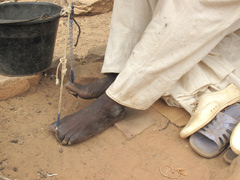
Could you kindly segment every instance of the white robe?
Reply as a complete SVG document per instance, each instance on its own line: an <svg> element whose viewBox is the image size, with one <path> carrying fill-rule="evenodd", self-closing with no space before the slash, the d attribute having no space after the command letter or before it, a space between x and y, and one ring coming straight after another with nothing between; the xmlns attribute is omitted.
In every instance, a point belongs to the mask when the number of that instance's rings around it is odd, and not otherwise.
<svg viewBox="0 0 240 180"><path fill-rule="evenodd" d="M240 28L240 1L236 0L114 0L114 5L109 38L104 63L102 69L102 73L119 73L114 83L108 88L106 92L108 96L120 104L136 109L144 110L148 108L157 100L162 97L170 106L183 107L191 114L195 106L196 100L200 94L221 89L228 85L229 83L233 83L240 88L240 37L236 31Z"/></svg>

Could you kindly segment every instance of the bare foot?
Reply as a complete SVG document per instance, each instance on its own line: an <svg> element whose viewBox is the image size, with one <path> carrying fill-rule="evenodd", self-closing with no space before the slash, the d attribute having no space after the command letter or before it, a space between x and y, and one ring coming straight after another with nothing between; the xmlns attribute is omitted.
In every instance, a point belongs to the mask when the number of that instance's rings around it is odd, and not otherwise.
<svg viewBox="0 0 240 180"><path fill-rule="evenodd" d="M103 78L104 79L97 80L93 82L86 85L82 85L74 83L69 82L65 85L67 89L77 94L77 96L78 96L84 99L90 99L97 98L103 94L106 90L114 81L118 74L108 74L107 77Z"/></svg>
<svg viewBox="0 0 240 180"><path fill-rule="evenodd" d="M110 98L104 93L94 102L80 111L72 115L67 116L60 120L59 130L56 133L56 122L49 126L49 130L55 133L57 140L61 142L64 145L70 145L74 144L79 143L93 136L111 126L123 118L125 113L125 107L117 103Z"/></svg>

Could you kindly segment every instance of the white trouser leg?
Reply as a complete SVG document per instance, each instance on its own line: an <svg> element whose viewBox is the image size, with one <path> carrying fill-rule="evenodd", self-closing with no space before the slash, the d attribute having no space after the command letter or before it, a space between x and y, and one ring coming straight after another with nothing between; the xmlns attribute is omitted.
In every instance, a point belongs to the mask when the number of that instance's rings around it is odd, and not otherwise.
<svg viewBox="0 0 240 180"><path fill-rule="evenodd" d="M141 38L133 49L126 63L122 66L123 68L114 83L110 86L106 92L108 96L123 105L137 109L147 109L154 102L170 89L174 83L175 83L195 65L201 61L226 35L231 33L240 27L240 2L228 0L217 1L209 0L196 1L188 0L179 1L173 0L163 0L158 2L154 11L152 19L143 33ZM114 50L122 51L117 46Z"/></svg>
<svg viewBox="0 0 240 180"><path fill-rule="evenodd" d="M117 73L121 72L125 65L133 49L138 42L141 38L142 34L151 20L153 15L154 10L158 1L159 0L114 0L113 14L112 15L110 30L110 34L108 39L108 43L105 56L104 63L102 69L102 73Z"/></svg>

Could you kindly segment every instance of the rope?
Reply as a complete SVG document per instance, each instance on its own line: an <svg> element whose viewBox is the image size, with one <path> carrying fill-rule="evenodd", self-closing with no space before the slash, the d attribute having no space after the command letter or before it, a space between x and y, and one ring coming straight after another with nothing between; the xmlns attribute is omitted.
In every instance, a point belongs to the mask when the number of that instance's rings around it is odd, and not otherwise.
<svg viewBox="0 0 240 180"><path fill-rule="evenodd" d="M63 86L64 76L66 75L67 69L66 65L67 61L67 57L66 59L67 53L67 47L68 33L70 37L70 50L71 68L71 83L74 83L73 61L73 21L78 27L79 31L76 44L74 46L76 47L78 43L78 41L81 31L80 27L74 18L74 7L71 1L71 0L70 1L68 7L63 8L60 13L63 17L64 16L68 15L68 23L69 21L66 31L65 40L65 44L64 57L60 59L60 61L57 67L56 76L56 84L58 85L60 84L60 93L59 102L57 119L56 128L56 132L58 132L59 124L60 120L60 116L62 103L62 98ZM58 73L60 66L62 66L61 77L61 84L59 80ZM73 94L76 98L77 96L78 95L73 93Z"/></svg>
<svg viewBox="0 0 240 180"><path fill-rule="evenodd" d="M71 11L69 21L69 25L70 41L70 52L71 68L71 83L74 83L74 79L73 64L73 24L74 12L74 8L72 3L71 6Z"/></svg>
<svg viewBox="0 0 240 180"><path fill-rule="evenodd" d="M62 13L62 15L66 15L65 16L71 13L71 6L70 8L69 4L71 4L71 1L68 5L68 3L66 0L62 0L61 3L61 7L63 7L60 14Z"/></svg>
<svg viewBox="0 0 240 180"><path fill-rule="evenodd" d="M68 26L66 28L65 42L64 57L60 59L60 61L57 67L56 76L56 85L59 85L59 82L60 84L60 94L59 99L58 112L56 126L56 132L57 132L59 127L60 117L62 102L63 85L64 77L66 75L67 69L66 65L67 61L67 57L66 59L67 53L67 44L69 29L69 23ZM68 22L70 19L70 13L67 12L71 9L68 6L68 10L65 9L60 13L64 14L68 13ZM59 79L58 74L60 66L62 66L61 77L61 84L60 82Z"/></svg>

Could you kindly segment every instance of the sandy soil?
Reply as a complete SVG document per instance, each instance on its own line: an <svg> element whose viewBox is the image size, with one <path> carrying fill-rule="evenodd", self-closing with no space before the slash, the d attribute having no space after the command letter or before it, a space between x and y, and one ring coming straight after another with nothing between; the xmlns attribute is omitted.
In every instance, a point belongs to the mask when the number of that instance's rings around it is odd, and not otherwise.
<svg viewBox="0 0 240 180"><path fill-rule="evenodd" d="M59 96L59 87L55 85L55 79L44 75L38 86L31 89L27 94L4 101L0 101L0 175L0 179L4 176L10 179L27 180L45 179L60 180L160 180L168 180L161 172L166 173L166 170L173 177L178 177L179 174L171 174L168 167L176 169L181 167L182 173L178 179L187 180L221 180L226 179L225 175L220 175L221 172L226 172L229 166L223 162L222 155L212 159L205 159L199 156L190 149L188 141L180 138L179 133L181 129L171 124L163 131L157 130L167 121L160 114L156 124L152 126L131 140L127 140L123 134L116 128L112 127L100 134L80 144L69 147L62 146L56 141L54 137L48 130L48 125L56 121ZM80 43L74 51L78 56L85 56L89 49L106 43L109 32L109 25L111 16L111 12L106 14L89 17L76 17L82 28ZM93 101L77 99L70 95L64 90L63 96L62 117L77 111ZM64 19L62 18L59 26L58 35L55 48L55 56L63 56L65 29ZM47 172L54 175L55 176L48 176Z"/></svg>

